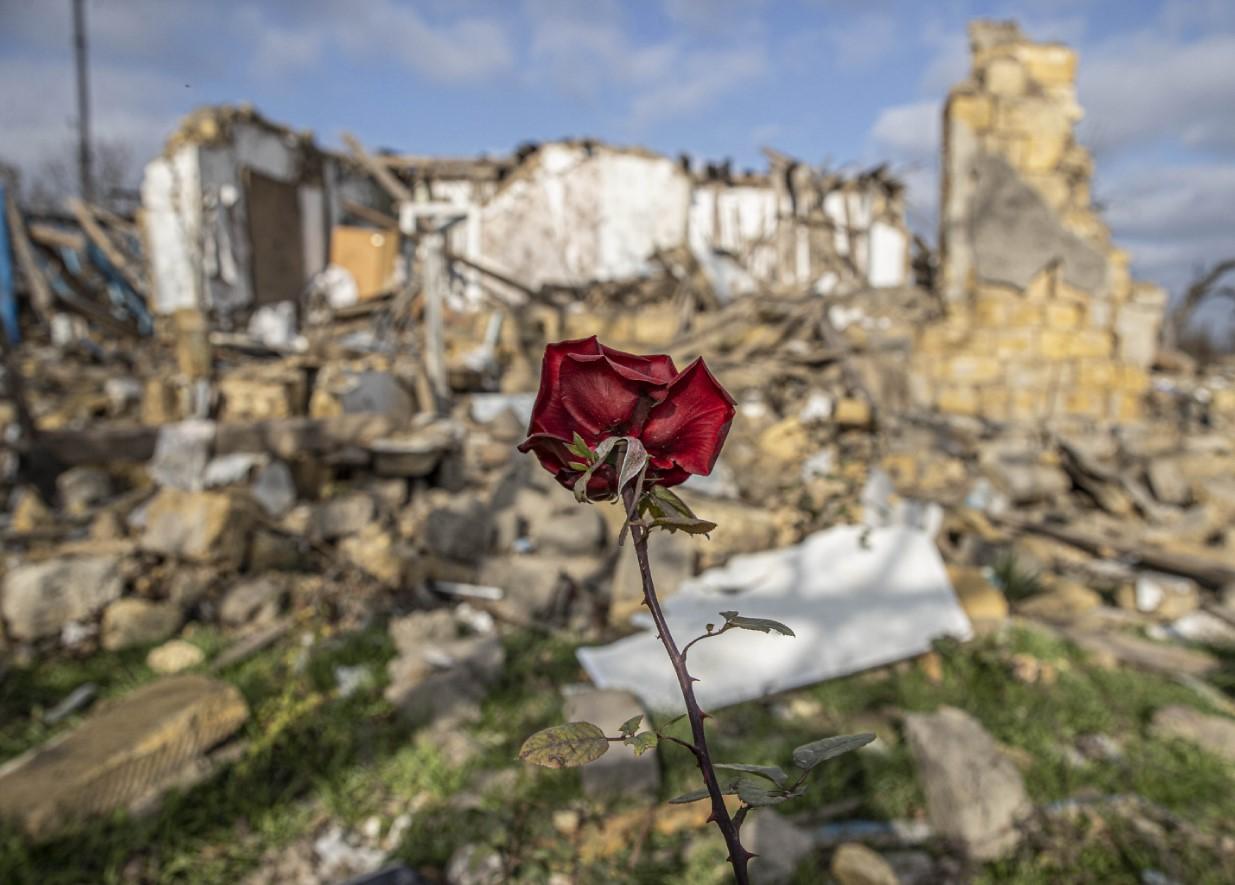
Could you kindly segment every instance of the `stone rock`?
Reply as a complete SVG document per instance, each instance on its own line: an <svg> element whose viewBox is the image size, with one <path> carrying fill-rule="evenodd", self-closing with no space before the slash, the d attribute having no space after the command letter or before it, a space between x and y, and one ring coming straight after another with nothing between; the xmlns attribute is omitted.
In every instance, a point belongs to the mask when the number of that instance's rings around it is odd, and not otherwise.
<svg viewBox="0 0 1235 885"><path fill-rule="evenodd" d="M536 526L532 535L538 550L573 555L586 555L599 553L606 543L607 527L604 518L595 507L575 506L568 510L559 510Z"/></svg>
<svg viewBox="0 0 1235 885"><path fill-rule="evenodd" d="M488 686L500 676L505 666L505 652L498 636L459 636L459 628L450 610L439 610L431 613L417 613L391 621L389 631L400 654L387 665L389 680L384 696L408 720L417 723L437 721L444 718L469 719L479 715L479 704Z"/></svg>
<svg viewBox="0 0 1235 885"><path fill-rule="evenodd" d="M956 841L967 855L977 860L992 860L1003 856L1018 846L1022 835L1018 827L1032 809L1021 776L1014 764L1000 752L995 741L976 720L962 710L944 706L936 713L906 715L905 731L927 802L928 819L937 832Z"/></svg>
<svg viewBox="0 0 1235 885"><path fill-rule="evenodd" d="M630 747L614 743L603 757L581 769L584 794L590 798L637 795L654 799L660 787L660 771L656 753L651 750L637 757ZM647 730L646 712L632 693L621 690L585 688L565 695L565 722L589 722L598 726L608 735L616 735L620 726L634 716L645 715L645 720L640 730Z"/></svg>
<svg viewBox="0 0 1235 885"><path fill-rule="evenodd" d="M253 626L267 624L275 620L281 612L285 598L284 589L270 578L260 577L240 581L231 587L224 595L219 607L219 617L223 624L234 627Z"/></svg>
<svg viewBox="0 0 1235 885"><path fill-rule="evenodd" d="M931 854L923 850L905 849L886 851L882 856L895 872L899 885L932 885L943 880Z"/></svg>
<svg viewBox="0 0 1235 885"><path fill-rule="evenodd" d="M248 553L247 570L252 573L260 573L274 571L299 571L305 564L306 553L303 539L259 528L251 536Z"/></svg>
<svg viewBox="0 0 1235 885"><path fill-rule="evenodd" d="M1196 582L1184 577L1149 571L1143 571L1137 575L1135 594L1137 609L1146 613L1150 613L1167 620L1174 620L1198 608L1200 604L1200 590Z"/></svg>
<svg viewBox="0 0 1235 885"><path fill-rule="evenodd" d="M855 428L867 428L871 426L872 420L872 410L870 405L865 399L849 398L841 398L836 402L833 414L833 420L837 426Z"/></svg>
<svg viewBox="0 0 1235 885"><path fill-rule="evenodd" d="M217 562L221 564L238 565L243 561L251 522L251 513L235 496L218 492L188 492L172 488L163 488L146 507L144 531L140 542L142 549L149 552L196 562Z"/></svg>
<svg viewBox="0 0 1235 885"><path fill-rule="evenodd" d="M1223 649L1235 649L1235 612L1228 612L1227 617L1221 617L1208 611L1198 610L1189 613L1173 621L1165 629L1170 638L1199 643Z"/></svg>
<svg viewBox="0 0 1235 885"><path fill-rule="evenodd" d="M314 508L309 527L310 535L318 540L334 540L341 537L357 534L373 520L376 510L372 497L361 491L332 498L320 503Z"/></svg>
<svg viewBox="0 0 1235 885"><path fill-rule="evenodd" d="M749 870L751 882L757 885L778 885L789 881L800 864L816 847L810 834L770 808L763 808L750 815L743 827L741 836L744 847L759 856L750 861Z"/></svg>
<svg viewBox="0 0 1235 885"><path fill-rule="evenodd" d="M463 845L452 854L447 866L446 877L449 885L503 885L506 879L502 857L497 852L479 845Z"/></svg>
<svg viewBox="0 0 1235 885"><path fill-rule="evenodd" d="M604 571L604 564L595 557L577 557L546 554L489 557L482 563L477 580L479 584L500 587L504 592L503 599L497 604L497 608L523 618L546 615L554 611L560 601L561 591L572 583L576 586L597 585Z"/></svg>
<svg viewBox="0 0 1235 885"><path fill-rule="evenodd" d="M174 639L152 649L148 654L146 660L147 666L157 673L164 675L174 674L197 666L205 661L205 653L197 646L185 640Z"/></svg>
<svg viewBox="0 0 1235 885"><path fill-rule="evenodd" d="M756 507L742 501L714 498L686 490L680 490L679 495L699 517L717 523L717 528L704 543L694 543L702 561L701 568L721 564L731 556L770 550L780 545L780 528L776 515L773 511Z"/></svg>
<svg viewBox="0 0 1235 885"><path fill-rule="evenodd" d="M10 528L16 533L28 533L53 524L54 516L33 487L24 486L17 489L11 499L11 508Z"/></svg>
<svg viewBox="0 0 1235 885"><path fill-rule="evenodd" d="M1180 738L1191 742L1209 752L1235 764L1235 720L1226 717L1206 714L1192 708L1183 706L1170 706L1159 710L1154 714L1151 725L1151 732L1161 738Z"/></svg>
<svg viewBox="0 0 1235 885"><path fill-rule="evenodd" d="M976 625L991 625L1000 623L1008 617L1008 603L1002 592L991 583L980 569L952 564L947 570L957 597L970 620Z"/></svg>
<svg viewBox="0 0 1235 885"><path fill-rule="evenodd" d="M140 598L131 597L115 600L104 611L100 631L101 643L104 649L115 651L135 646L152 644L166 639L175 633L183 621L183 613L177 605L169 602L156 602Z"/></svg>
<svg viewBox="0 0 1235 885"><path fill-rule="evenodd" d="M1068 637L1089 654L1097 665L1110 669L1125 664L1144 669L1170 674L1181 673L1194 676L1203 676L1218 668L1220 661L1214 656L1199 650L1182 647L1163 642L1157 642L1122 632L1070 629L1066 631Z"/></svg>
<svg viewBox="0 0 1235 885"><path fill-rule="evenodd" d="M288 511L296 502L297 494L293 473L285 462L276 460L269 463L260 469L254 478L250 491L253 497L269 517L278 518Z"/></svg>
<svg viewBox="0 0 1235 885"><path fill-rule="evenodd" d="M398 585L402 579L405 562L393 533L377 523L371 523L357 534L343 538L338 545L338 552L346 560L379 581L389 586Z"/></svg>
<svg viewBox="0 0 1235 885"><path fill-rule="evenodd" d="M186 770L196 766L204 753L236 732L248 718L248 708L239 691L231 685L199 675L181 675L158 680L99 708L73 730L7 763L0 771L0 816L19 824L31 838L45 838L84 819L148 801L184 778Z"/></svg>
<svg viewBox="0 0 1235 885"><path fill-rule="evenodd" d="M122 595L121 557L106 555L68 557L16 566L4 576L3 591L0 595L0 611L8 627L9 635L18 640L33 640L58 634L67 623L89 618L106 605Z"/></svg>
<svg viewBox="0 0 1235 885"><path fill-rule="evenodd" d="M146 468L151 478L158 486L189 492L200 490L216 436L216 427L213 421L193 419L176 423L165 423L160 426L154 453Z"/></svg>
<svg viewBox="0 0 1235 885"><path fill-rule="evenodd" d="M1191 487L1178 461L1168 458L1154 458L1147 464L1146 475L1152 493L1162 503L1175 506L1186 506L1191 498Z"/></svg>
<svg viewBox="0 0 1235 885"><path fill-rule="evenodd" d="M801 421L796 416L789 416L768 427L759 435L758 446L765 456L783 463L795 463L804 459L812 450L810 435Z"/></svg>
<svg viewBox="0 0 1235 885"><path fill-rule="evenodd" d="M992 461L984 465L991 480L1007 497L1010 504L1016 506L1056 500L1067 493L1071 486L1071 481L1065 472L1057 466L1044 464L1001 461Z"/></svg>
<svg viewBox="0 0 1235 885"><path fill-rule="evenodd" d="M125 537L126 533L125 523L120 514L115 509L104 509L97 513L91 521L89 531L89 538L93 540L106 541L117 540Z"/></svg>
<svg viewBox="0 0 1235 885"><path fill-rule="evenodd" d="M693 576L697 545L693 537L684 533L652 532L648 539L648 556L658 595L662 601L675 593L681 584ZM641 610L643 595L642 578L635 556L628 554L619 556L613 579L610 600L610 623L622 624L628 621L631 615Z"/></svg>
<svg viewBox="0 0 1235 885"><path fill-rule="evenodd" d="M1018 604L1018 609L1023 614L1049 622L1066 623L1079 619L1102 605L1102 598L1098 593L1078 583L1071 581L1062 581L1050 589L1032 596Z"/></svg>
<svg viewBox="0 0 1235 885"><path fill-rule="evenodd" d="M877 852L860 843L850 842L839 845L834 852L831 867L832 875L840 885L898 885L899 881L898 876L888 862Z"/></svg>
<svg viewBox="0 0 1235 885"><path fill-rule="evenodd" d="M364 491L372 497L377 505L379 512L388 515L395 515L406 504L408 497L408 484L406 480L397 478L373 478L365 484Z"/></svg>
<svg viewBox="0 0 1235 885"><path fill-rule="evenodd" d="M168 579L165 589L165 594L168 600L187 612L192 609L208 595L213 585L216 574L214 570L200 567L181 567L174 570Z"/></svg>
<svg viewBox="0 0 1235 885"><path fill-rule="evenodd" d="M435 508L428 516L424 526L424 542L429 551L444 558L464 562L473 562L482 558L488 550L491 528L488 510L478 500L466 500L452 506Z"/></svg>

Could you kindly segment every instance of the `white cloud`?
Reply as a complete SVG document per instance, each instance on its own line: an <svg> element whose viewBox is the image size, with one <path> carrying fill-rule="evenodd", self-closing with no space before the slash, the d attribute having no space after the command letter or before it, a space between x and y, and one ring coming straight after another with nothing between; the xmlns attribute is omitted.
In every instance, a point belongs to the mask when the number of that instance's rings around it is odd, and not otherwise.
<svg viewBox="0 0 1235 885"><path fill-rule="evenodd" d="M1235 101L1235 34L1212 34L1189 42L1146 32L1111 40L1083 54L1079 74L1079 95L1087 114L1081 130L1084 140L1100 152L1112 152L1144 145L1149 142L1179 138L1185 145L1228 153L1235 152L1235 121L1231 120Z"/></svg>
<svg viewBox="0 0 1235 885"><path fill-rule="evenodd" d="M917 161L938 156L940 142L942 105L940 101L931 99L889 107L881 111L871 129L871 138L880 149L898 159L909 161Z"/></svg>
<svg viewBox="0 0 1235 885"><path fill-rule="evenodd" d="M737 86L760 76L766 71L767 59L762 47L743 47L727 50L701 50L684 55L672 74L657 84L639 92L630 103L630 122L638 128L671 117L695 113L709 106Z"/></svg>

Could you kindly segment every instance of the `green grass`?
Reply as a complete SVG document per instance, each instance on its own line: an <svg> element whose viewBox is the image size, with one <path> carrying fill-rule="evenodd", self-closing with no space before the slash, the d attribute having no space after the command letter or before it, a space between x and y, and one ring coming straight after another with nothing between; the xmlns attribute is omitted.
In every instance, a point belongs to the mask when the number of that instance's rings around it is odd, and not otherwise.
<svg viewBox="0 0 1235 885"><path fill-rule="evenodd" d="M553 811L570 807L589 821L626 807L599 808L583 800L578 772L529 769L514 761L525 736L562 719L560 686L583 678L569 643L524 632L507 638L507 666L467 733L478 750L463 765L451 766L435 733L409 729L382 698L386 662L395 654L382 624L357 633L320 639L307 649L296 635L221 674L241 689L252 709L243 757L208 781L165 800L156 814L138 819L121 814L49 842L32 844L15 832L0 830L0 882L119 882L137 867L148 882L233 883L251 870L265 852L306 836L323 816L353 827L374 813L386 820L407 809L413 820L394 854L414 867L440 870L459 845L476 843L511 852L514 881L544 882L552 872L569 872L582 881L711 883L723 869L723 851L713 834L658 836L580 868L576 844L553 828ZM1073 648L1042 633L1015 628L1000 638L939 645L942 678L935 682L913 663L838 680L770 700L723 710L711 724L716 760L788 765L792 748L821 736L874 728L885 740L817 768L805 796L781 807L785 814L810 822L837 800L860 800L846 817L913 818L925 811L909 751L900 737L896 711L930 711L946 703L969 711L1000 741L1024 757L1026 785L1035 802L1047 803L1081 794L1137 793L1207 832L1230 834L1235 816L1235 778L1230 767L1182 742L1164 742L1148 736L1146 726L1155 708L1180 703L1205 708L1204 700L1185 687L1151 674L1093 669ZM989 882L1136 881L1144 867L1179 872L1184 881L1206 881L1206 870L1230 871L1185 835L1173 834L1172 852L1117 821L1102 827L1055 823L1016 856L977 872ZM26 712L53 703L86 678L99 683L107 694L125 691L151 677L138 654L47 661L34 669L12 671L2 685L0 745L9 756L46 735ZM1124 759L1076 767L1063 755L1066 745L1083 733L1105 733L1123 741ZM668 744L660 750L664 799L698 786L698 773L686 751ZM1008 657L1019 652L1054 664L1061 674L1054 685L1017 683L1008 676ZM374 679L348 699L334 695L336 666L367 666ZM217 649L218 637L205 633L196 640Z"/></svg>

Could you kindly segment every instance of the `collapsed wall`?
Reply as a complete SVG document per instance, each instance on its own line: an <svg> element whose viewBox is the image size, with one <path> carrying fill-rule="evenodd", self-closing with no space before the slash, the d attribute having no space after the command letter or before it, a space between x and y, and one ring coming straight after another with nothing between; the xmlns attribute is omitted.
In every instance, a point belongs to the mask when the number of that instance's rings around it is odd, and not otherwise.
<svg viewBox="0 0 1235 885"><path fill-rule="evenodd" d="M951 90L945 107L939 277L947 318L920 334L912 369L915 399L947 413L977 415L999 421L1132 421L1141 417L1166 300L1162 288L1130 279L1128 254L1112 244L1110 234L1091 202L1092 157L1075 139L1073 128L1083 114L1075 98L1076 53L1064 45L1030 43L1013 22L976 21L970 25L972 74Z"/></svg>
<svg viewBox="0 0 1235 885"><path fill-rule="evenodd" d="M824 294L858 286L898 286L908 282L910 255L900 183L877 172L849 177L826 174L774 153L768 174L711 176L692 172L683 165L655 152L577 141L547 143L528 156L478 212L479 236L469 236L463 255L485 262L533 287L546 284L573 286L640 275L654 253L687 247L703 265L722 254L749 276L748 292L758 285Z"/></svg>

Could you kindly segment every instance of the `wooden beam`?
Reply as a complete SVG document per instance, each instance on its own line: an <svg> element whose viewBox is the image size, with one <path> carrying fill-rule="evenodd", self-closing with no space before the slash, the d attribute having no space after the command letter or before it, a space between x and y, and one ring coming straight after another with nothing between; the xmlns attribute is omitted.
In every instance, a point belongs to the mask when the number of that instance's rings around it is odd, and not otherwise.
<svg viewBox="0 0 1235 885"><path fill-rule="evenodd" d="M14 256L28 287L35 311L43 322L49 324L53 313L53 298L50 286L38 265L34 252L27 234L25 225L11 188L6 188L5 209Z"/></svg>
<svg viewBox="0 0 1235 885"><path fill-rule="evenodd" d="M57 225L36 222L29 225L28 232L30 239L42 246L52 248L66 248L76 251L83 251L87 242L85 236L79 232L66 229Z"/></svg>
<svg viewBox="0 0 1235 885"><path fill-rule="evenodd" d="M399 226L397 219L373 208L346 199L341 202L344 211L376 226L385 229L397 231Z"/></svg>
<svg viewBox="0 0 1235 885"><path fill-rule="evenodd" d="M140 271L115 244L99 224L93 213L93 208L81 200L74 198L69 201L69 207L81 226L83 231L90 240L102 253L135 292L144 297L146 293L146 286Z"/></svg>
<svg viewBox="0 0 1235 885"><path fill-rule="evenodd" d="M397 179L384 164L368 153L360 142L349 133L344 132L342 138L355 160L363 166L393 199L400 203L413 201L413 195L402 182Z"/></svg>

